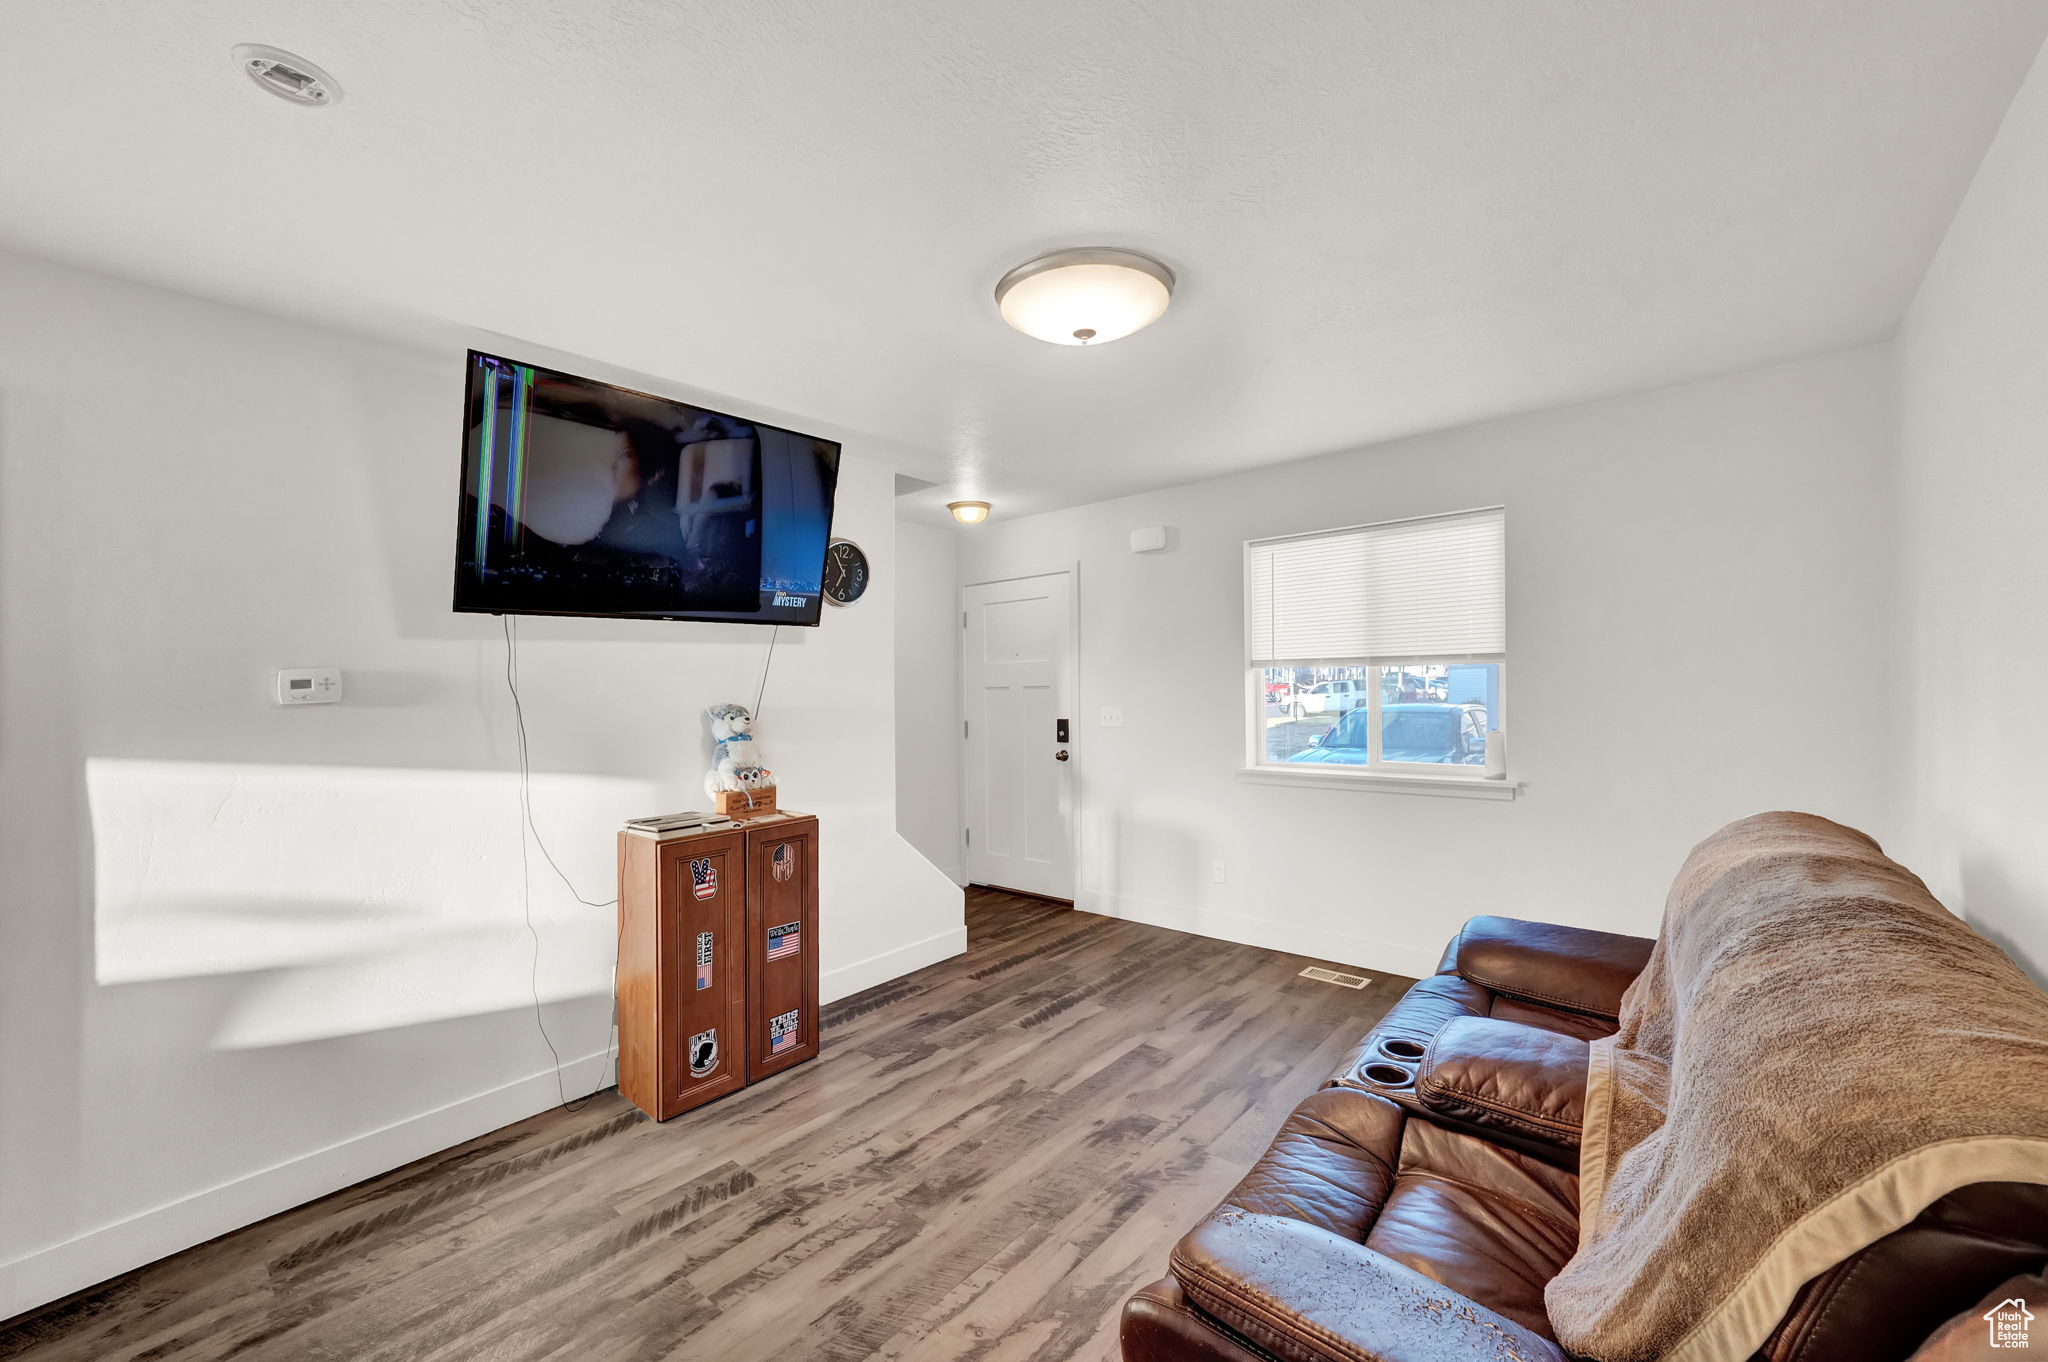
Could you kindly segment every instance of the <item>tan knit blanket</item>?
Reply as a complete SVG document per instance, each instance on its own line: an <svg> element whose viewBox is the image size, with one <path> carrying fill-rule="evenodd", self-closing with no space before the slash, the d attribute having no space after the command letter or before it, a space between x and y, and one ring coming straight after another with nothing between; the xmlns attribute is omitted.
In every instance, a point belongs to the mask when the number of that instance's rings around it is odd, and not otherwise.
<svg viewBox="0 0 2048 1362"><path fill-rule="evenodd" d="M1995 947L1946 912L1916 877L1885 857L1868 836L1812 815L1772 812L1730 824L1694 849L1673 885L1650 964L1624 996L1619 1034L1593 1044L1583 1144L1580 1247L1545 1295L1558 1340L1573 1353L1602 1362L1743 1362L1767 1339L1803 1283L1905 1223L1946 1192L1977 1181L2048 1183L2048 999Z"/></svg>

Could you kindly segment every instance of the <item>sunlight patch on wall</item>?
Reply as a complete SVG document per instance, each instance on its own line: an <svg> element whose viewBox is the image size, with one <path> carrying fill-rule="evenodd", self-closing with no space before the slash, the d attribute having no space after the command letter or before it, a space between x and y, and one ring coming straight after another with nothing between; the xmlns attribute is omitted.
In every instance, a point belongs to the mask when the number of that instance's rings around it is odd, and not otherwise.
<svg viewBox="0 0 2048 1362"><path fill-rule="evenodd" d="M544 1002L609 994L615 937L614 912L577 903L529 840L523 883L517 778L513 773L244 765L92 758L86 771L95 847L95 977L103 987L238 976L244 984L224 1010L214 1044L226 1048L282 1044L530 1006L532 946L522 905L528 893L542 948L537 985ZM550 849L582 897L603 903L614 895L614 830L621 821L663 802L653 781L536 773L533 779L533 814Z"/></svg>

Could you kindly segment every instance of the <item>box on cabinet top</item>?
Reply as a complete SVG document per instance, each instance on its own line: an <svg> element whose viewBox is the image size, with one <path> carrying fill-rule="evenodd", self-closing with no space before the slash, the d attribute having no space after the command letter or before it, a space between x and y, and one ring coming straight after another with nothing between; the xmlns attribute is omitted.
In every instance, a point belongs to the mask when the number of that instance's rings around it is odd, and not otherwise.
<svg viewBox="0 0 2048 1362"><path fill-rule="evenodd" d="M621 831L660 842L683 840L692 838L727 834L748 829L811 818L808 814L787 809L745 818L671 829L654 829L626 825Z"/></svg>

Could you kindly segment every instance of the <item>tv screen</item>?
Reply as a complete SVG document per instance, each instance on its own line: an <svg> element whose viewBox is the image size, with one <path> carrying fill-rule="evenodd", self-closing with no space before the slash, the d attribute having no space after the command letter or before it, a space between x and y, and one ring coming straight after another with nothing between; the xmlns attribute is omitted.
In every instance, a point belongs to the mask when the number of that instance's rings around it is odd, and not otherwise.
<svg viewBox="0 0 2048 1362"><path fill-rule="evenodd" d="M840 449L835 442L473 350L468 354L462 496L453 608L466 612L613 616L804 625L818 624Z"/></svg>

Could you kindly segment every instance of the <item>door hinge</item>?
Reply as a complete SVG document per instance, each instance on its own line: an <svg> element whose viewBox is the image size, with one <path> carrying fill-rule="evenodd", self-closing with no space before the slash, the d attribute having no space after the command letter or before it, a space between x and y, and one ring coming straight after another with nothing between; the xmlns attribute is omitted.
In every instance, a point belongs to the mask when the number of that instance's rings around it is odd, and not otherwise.
<svg viewBox="0 0 2048 1362"><path fill-rule="evenodd" d="M963 836L965 844L971 847L971 828L963 828Z"/></svg>
<svg viewBox="0 0 2048 1362"><path fill-rule="evenodd" d="M970 721L963 720L963 739L969 738L971 727Z"/></svg>
<svg viewBox="0 0 2048 1362"><path fill-rule="evenodd" d="M961 622L963 630L967 628L969 619L968 612L963 611L961 617Z"/></svg>

